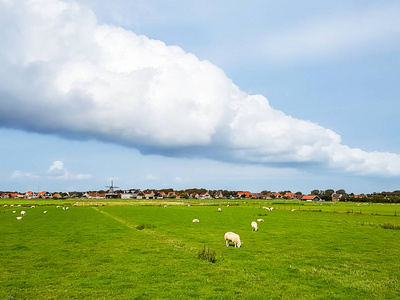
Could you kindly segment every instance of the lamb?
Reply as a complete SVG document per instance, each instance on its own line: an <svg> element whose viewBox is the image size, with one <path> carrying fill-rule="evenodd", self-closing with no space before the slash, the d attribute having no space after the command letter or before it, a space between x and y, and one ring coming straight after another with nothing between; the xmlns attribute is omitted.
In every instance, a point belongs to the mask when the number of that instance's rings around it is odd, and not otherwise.
<svg viewBox="0 0 400 300"><path fill-rule="evenodd" d="M22 217L20 216L15 218L17 219L15 220L22 220Z"/></svg>
<svg viewBox="0 0 400 300"><path fill-rule="evenodd" d="M257 222L253 222L255 221L251 222L252 231L258 231L258 227Z"/></svg>
<svg viewBox="0 0 400 300"><path fill-rule="evenodd" d="M21 216L25 216L26 214L27 213L23 210L20 212Z"/></svg>
<svg viewBox="0 0 400 300"><path fill-rule="evenodd" d="M229 247L229 242L233 242L234 243L234 247L240 247L242 243L238 234L231 232L226 232L224 236L225 242L226 242L226 246Z"/></svg>
<svg viewBox="0 0 400 300"><path fill-rule="evenodd" d="M197 223L199 223L199 220L197 219L193 219L192 222Z"/></svg>
<svg viewBox="0 0 400 300"><path fill-rule="evenodd" d="M264 222L264 219L257 219L257 222Z"/></svg>

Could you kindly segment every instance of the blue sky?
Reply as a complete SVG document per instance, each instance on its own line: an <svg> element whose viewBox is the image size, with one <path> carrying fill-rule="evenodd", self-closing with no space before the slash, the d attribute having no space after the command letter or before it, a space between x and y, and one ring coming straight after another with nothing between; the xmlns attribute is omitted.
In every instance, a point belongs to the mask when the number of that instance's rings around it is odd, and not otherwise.
<svg viewBox="0 0 400 300"><path fill-rule="evenodd" d="M366 193L400 189L400 146L397 136L400 131L398 119L400 88L398 82L400 75L400 4L396 1L253 1L249 4L244 1L58 1L54 0L22 1L0 0L0 35L5 44L0 51L0 120L0 134L3 142L0 147L0 190L38 190L59 191L104 189L111 179L121 188L198 188L259 191L266 190L309 193L313 189L344 189L349 192Z"/></svg>

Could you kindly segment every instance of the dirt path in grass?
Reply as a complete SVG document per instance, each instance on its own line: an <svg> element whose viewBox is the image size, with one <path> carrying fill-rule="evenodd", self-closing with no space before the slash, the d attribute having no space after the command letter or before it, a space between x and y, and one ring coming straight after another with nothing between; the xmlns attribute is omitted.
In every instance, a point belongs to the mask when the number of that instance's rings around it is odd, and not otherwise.
<svg viewBox="0 0 400 300"><path fill-rule="evenodd" d="M93 210L102 214L107 217L112 219L126 226L131 229L138 230L143 233L151 236L159 242L167 243L171 245L173 248L188 252L196 251L197 248L191 247L183 241L176 237L172 237L150 228L146 227L142 229L139 229L141 224L138 224L130 222L125 219L121 218L117 216L101 210L97 207L92 207Z"/></svg>

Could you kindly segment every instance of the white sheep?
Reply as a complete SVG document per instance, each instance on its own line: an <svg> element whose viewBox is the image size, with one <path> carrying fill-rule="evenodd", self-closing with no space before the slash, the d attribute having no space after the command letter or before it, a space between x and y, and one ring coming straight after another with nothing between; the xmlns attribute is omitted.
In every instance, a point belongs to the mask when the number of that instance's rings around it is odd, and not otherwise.
<svg viewBox="0 0 400 300"><path fill-rule="evenodd" d="M18 206L19 207L21 207L20 203Z"/></svg>
<svg viewBox="0 0 400 300"><path fill-rule="evenodd" d="M258 227L257 222L253 221L254 222L251 222L252 231L258 231Z"/></svg>
<svg viewBox="0 0 400 300"><path fill-rule="evenodd" d="M229 204L226 206L229 207Z"/></svg>
<svg viewBox="0 0 400 300"><path fill-rule="evenodd" d="M22 218L23 217L20 216L16 217L16 220L22 220Z"/></svg>
<svg viewBox="0 0 400 300"><path fill-rule="evenodd" d="M25 216L26 214L27 213L23 210L20 212L21 216Z"/></svg>
<svg viewBox="0 0 400 300"><path fill-rule="evenodd" d="M164 205L164 208L167 208L167 205Z"/></svg>
<svg viewBox="0 0 400 300"><path fill-rule="evenodd" d="M192 222L197 223L199 223L199 220L197 219L193 219Z"/></svg>
<svg viewBox="0 0 400 300"><path fill-rule="evenodd" d="M190 207L190 204L188 204L188 207Z"/></svg>
<svg viewBox="0 0 400 300"><path fill-rule="evenodd" d="M66 210L70 209L68 208L70 207L66 207Z"/></svg>
<svg viewBox="0 0 400 300"><path fill-rule="evenodd" d="M48 212L46 210L42 213L46 214Z"/></svg>
<svg viewBox="0 0 400 300"><path fill-rule="evenodd" d="M15 210L11 212L14 214L17 212Z"/></svg>
<svg viewBox="0 0 400 300"><path fill-rule="evenodd" d="M257 219L257 222L264 222L264 219Z"/></svg>
<svg viewBox="0 0 400 300"><path fill-rule="evenodd" d="M56 208L60 208L59 204L58 206L57 204Z"/></svg>
<svg viewBox="0 0 400 300"><path fill-rule="evenodd" d="M35 205L32 205L31 208L35 208Z"/></svg>
<svg viewBox="0 0 400 300"><path fill-rule="evenodd" d="M234 243L234 247L240 247L242 243L238 234L231 232L226 232L224 236L225 242L226 242L226 246L229 247L229 242L233 242Z"/></svg>
<svg viewBox="0 0 400 300"><path fill-rule="evenodd" d="M218 212L222 212L222 209L220 208L218 208Z"/></svg>
<svg viewBox="0 0 400 300"><path fill-rule="evenodd" d="M65 210L65 207L62 207L63 210Z"/></svg>

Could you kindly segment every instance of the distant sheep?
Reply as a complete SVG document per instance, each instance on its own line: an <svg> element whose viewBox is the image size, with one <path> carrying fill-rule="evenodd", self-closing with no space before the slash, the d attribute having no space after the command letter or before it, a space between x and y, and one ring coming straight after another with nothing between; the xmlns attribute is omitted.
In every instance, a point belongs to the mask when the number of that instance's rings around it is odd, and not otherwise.
<svg viewBox="0 0 400 300"><path fill-rule="evenodd" d="M253 221L254 222L251 222L252 231L258 231L258 227L257 222Z"/></svg>
<svg viewBox="0 0 400 300"><path fill-rule="evenodd" d="M46 214L48 212L46 210L42 213Z"/></svg>
<svg viewBox="0 0 400 300"><path fill-rule="evenodd" d="M24 211L22 211L20 212L21 216L25 216L26 214L26 212Z"/></svg>
<svg viewBox="0 0 400 300"><path fill-rule="evenodd" d="M257 222L264 222L264 219L257 219Z"/></svg>
<svg viewBox="0 0 400 300"><path fill-rule="evenodd" d="M65 210L65 207L62 207L63 210Z"/></svg>
<svg viewBox="0 0 400 300"><path fill-rule="evenodd" d="M21 207L20 203L18 206L19 207Z"/></svg>
<svg viewBox="0 0 400 300"><path fill-rule="evenodd" d="M31 208L35 208L35 205L32 205Z"/></svg>
<svg viewBox="0 0 400 300"><path fill-rule="evenodd" d="M56 208L60 208L59 204L58 206L57 204Z"/></svg>
<svg viewBox="0 0 400 300"><path fill-rule="evenodd" d="M188 204L188 207L190 207L190 204Z"/></svg>
<svg viewBox="0 0 400 300"><path fill-rule="evenodd" d="M167 205L164 205L164 208L167 208Z"/></svg>
<svg viewBox="0 0 400 300"><path fill-rule="evenodd" d="M195 223L199 223L199 220L197 219L193 219L192 222Z"/></svg>
<svg viewBox="0 0 400 300"><path fill-rule="evenodd" d="M23 217L20 216L16 217L16 220L22 220L22 218Z"/></svg>
<svg viewBox="0 0 400 300"><path fill-rule="evenodd" d="M218 208L218 212L222 212L222 209L220 208Z"/></svg>
<svg viewBox="0 0 400 300"><path fill-rule="evenodd" d="M229 204L226 206L229 207Z"/></svg>
<svg viewBox="0 0 400 300"><path fill-rule="evenodd" d="M226 246L229 247L229 242L233 242L234 243L234 247L240 247L242 243L238 234L231 232L226 232L224 236L225 242L226 242Z"/></svg>
<svg viewBox="0 0 400 300"><path fill-rule="evenodd" d="M13 213L13 214L17 212L15 210L11 212Z"/></svg>

